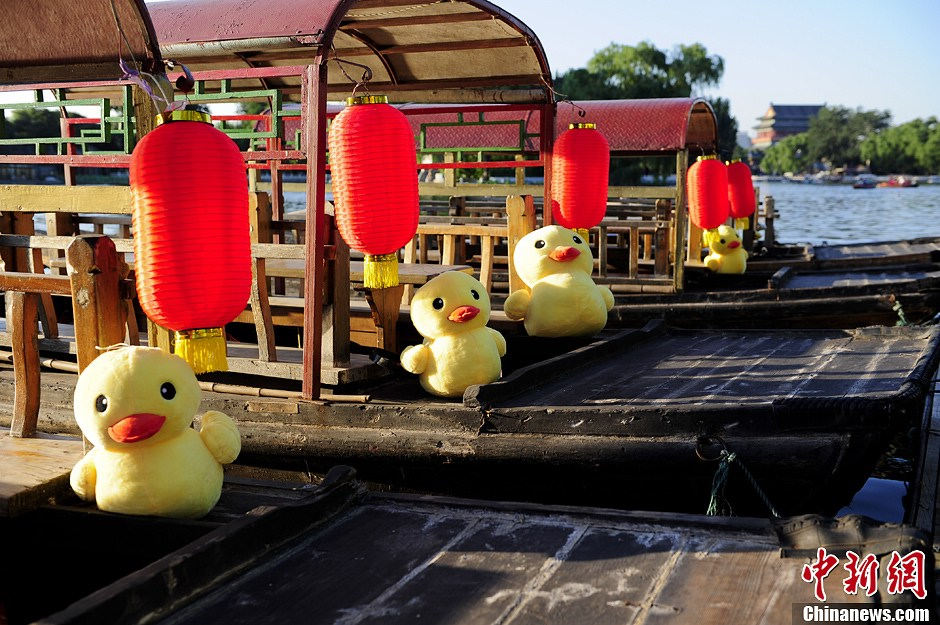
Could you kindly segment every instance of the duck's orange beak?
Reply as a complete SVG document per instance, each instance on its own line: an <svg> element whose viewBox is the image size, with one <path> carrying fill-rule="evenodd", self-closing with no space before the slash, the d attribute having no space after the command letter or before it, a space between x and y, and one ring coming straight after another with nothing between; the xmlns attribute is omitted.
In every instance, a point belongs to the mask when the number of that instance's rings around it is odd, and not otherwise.
<svg viewBox="0 0 940 625"><path fill-rule="evenodd" d="M122 443L134 443L152 437L161 429L166 420L164 416L148 413L141 413L131 415L122 419L108 428L108 434L114 441Z"/></svg>
<svg viewBox="0 0 940 625"><path fill-rule="evenodd" d="M740 242L735 240L728 243L728 248L730 249L734 249L740 246Z"/></svg>
<svg viewBox="0 0 940 625"><path fill-rule="evenodd" d="M474 318L479 314L480 309L473 306L466 305L456 308L448 317L448 319L455 322L460 323L468 322Z"/></svg>
<svg viewBox="0 0 940 625"><path fill-rule="evenodd" d="M565 262L573 260L579 256L581 252L577 248L568 246L557 246L549 255L549 257L560 262Z"/></svg>

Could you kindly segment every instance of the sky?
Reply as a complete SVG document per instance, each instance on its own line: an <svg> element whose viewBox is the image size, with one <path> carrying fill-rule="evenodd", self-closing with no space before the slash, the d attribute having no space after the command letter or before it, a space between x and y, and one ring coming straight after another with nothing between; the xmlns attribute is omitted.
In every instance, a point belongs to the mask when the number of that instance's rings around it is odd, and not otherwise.
<svg viewBox="0 0 940 625"><path fill-rule="evenodd" d="M492 0L530 26L545 48L553 74L585 65L594 52L612 43L633 45L646 39L661 49L698 42L725 60L725 73L719 85L699 95L729 98L732 115L738 119L739 129L753 135L752 128L771 102L782 104L823 104L891 111L893 125L940 114L940 0L855 1L849 2L792 0L788 2L740 1L693 2L686 0L656 2L629 0L581 0L575 4L558 0Z"/></svg>

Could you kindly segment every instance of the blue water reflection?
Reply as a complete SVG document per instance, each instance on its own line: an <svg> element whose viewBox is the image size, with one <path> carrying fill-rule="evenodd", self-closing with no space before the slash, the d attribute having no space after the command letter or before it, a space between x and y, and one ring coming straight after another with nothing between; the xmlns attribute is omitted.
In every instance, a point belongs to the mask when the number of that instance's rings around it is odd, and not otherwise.
<svg viewBox="0 0 940 625"><path fill-rule="evenodd" d="M860 514L882 522L889 522L900 523L904 516L904 508L903 499L907 493L907 485L903 482L878 478L869 478L865 484L855 495L849 505L839 510L836 516L843 516L851 514Z"/></svg>

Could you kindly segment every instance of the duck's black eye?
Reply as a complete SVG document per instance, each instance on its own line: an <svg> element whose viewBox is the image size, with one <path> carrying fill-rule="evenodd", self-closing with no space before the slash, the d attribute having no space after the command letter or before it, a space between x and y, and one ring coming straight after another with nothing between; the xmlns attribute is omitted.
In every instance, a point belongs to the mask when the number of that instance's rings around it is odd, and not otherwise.
<svg viewBox="0 0 940 625"><path fill-rule="evenodd" d="M480 297L479 293L475 290L471 290L471 294L475 301L480 299Z"/></svg>
<svg viewBox="0 0 940 625"><path fill-rule="evenodd" d="M108 398L104 395L99 395L96 399L95 403L95 407L98 412L102 413L106 411L108 406Z"/></svg>
<svg viewBox="0 0 940 625"><path fill-rule="evenodd" d="M160 389L160 393L162 397L166 400L171 400L175 397L176 393L175 386L170 382L166 382L161 385Z"/></svg>
<svg viewBox="0 0 940 625"><path fill-rule="evenodd" d="M721 240L720 238L720 242L721 244L725 244L726 242L726 240L722 238Z"/></svg>
<svg viewBox="0 0 940 625"><path fill-rule="evenodd" d="M580 244L582 243L582 239L579 236L575 235L573 236L573 240L576 244Z"/></svg>
<svg viewBox="0 0 940 625"><path fill-rule="evenodd" d="M544 247L545 247L546 243L544 240L537 240L534 245L536 249L540 249Z"/></svg>
<svg viewBox="0 0 940 625"><path fill-rule="evenodd" d="M432 303L433 308L437 310L441 310L444 306L444 302L442 298L435 298Z"/></svg>

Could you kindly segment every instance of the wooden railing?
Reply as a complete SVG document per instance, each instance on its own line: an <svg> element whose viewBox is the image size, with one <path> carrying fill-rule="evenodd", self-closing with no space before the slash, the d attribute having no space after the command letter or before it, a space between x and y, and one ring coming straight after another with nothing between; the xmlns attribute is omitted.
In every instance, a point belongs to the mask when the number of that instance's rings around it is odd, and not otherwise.
<svg viewBox="0 0 940 625"><path fill-rule="evenodd" d="M12 436L29 437L36 434L41 393L40 376L39 339L37 333L37 320L41 296L70 295L75 326L74 348L80 372L100 353L100 348L130 340L126 332L129 307L126 300L133 294L133 286L122 278L121 262L112 241L106 237L91 234L70 239L66 242L34 241L50 237L26 237L0 234L0 245L18 249L38 249L39 244L65 251L69 276L47 275L25 272L0 272L0 291L6 292L6 333L11 347L14 372L14 401L11 430ZM44 340L55 340L57 336L44 335Z"/></svg>

